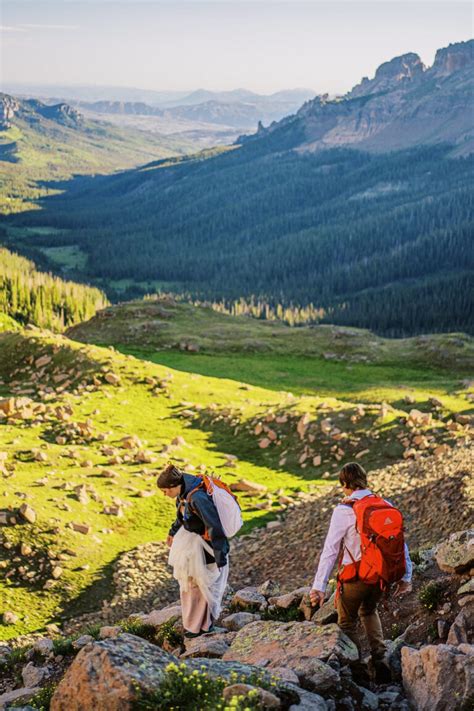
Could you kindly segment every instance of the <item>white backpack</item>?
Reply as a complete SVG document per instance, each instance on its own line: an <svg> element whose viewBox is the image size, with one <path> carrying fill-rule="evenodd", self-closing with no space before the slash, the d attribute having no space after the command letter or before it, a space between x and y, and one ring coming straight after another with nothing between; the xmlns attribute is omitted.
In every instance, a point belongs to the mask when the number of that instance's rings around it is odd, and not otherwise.
<svg viewBox="0 0 474 711"><path fill-rule="evenodd" d="M231 538L239 531L243 524L240 506L236 497L230 490L220 479L203 475L202 477L202 484L198 487L188 494L188 499L200 486L204 486L207 492L212 498L214 504L217 510L222 527L227 538Z"/></svg>

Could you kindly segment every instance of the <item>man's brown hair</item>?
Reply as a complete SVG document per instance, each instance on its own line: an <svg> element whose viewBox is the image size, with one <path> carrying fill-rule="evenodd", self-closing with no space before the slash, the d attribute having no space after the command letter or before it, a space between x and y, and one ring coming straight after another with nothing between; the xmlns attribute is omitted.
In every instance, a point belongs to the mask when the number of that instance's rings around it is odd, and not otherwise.
<svg viewBox="0 0 474 711"><path fill-rule="evenodd" d="M340 483L348 488L355 490L358 489L363 489L367 488L367 476L366 472L362 466L355 462L350 462L342 467L339 473L339 479Z"/></svg>

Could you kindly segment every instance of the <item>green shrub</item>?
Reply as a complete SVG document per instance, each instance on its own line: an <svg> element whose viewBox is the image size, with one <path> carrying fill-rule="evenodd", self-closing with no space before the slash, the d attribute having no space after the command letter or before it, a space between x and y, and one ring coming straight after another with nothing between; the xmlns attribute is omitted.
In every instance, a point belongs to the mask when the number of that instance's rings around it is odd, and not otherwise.
<svg viewBox="0 0 474 711"><path fill-rule="evenodd" d="M443 593L443 586L438 583L433 581L429 583L422 588L419 593L418 598L423 607L431 611L437 608L441 600Z"/></svg>
<svg viewBox="0 0 474 711"><path fill-rule="evenodd" d="M296 621L300 621L304 618L302 611L295 607L291 607L286 609L282 608L275 607L273 608L268 608L261 613L260 612L262 620L268 620L286 622Z"/></svg>
<svg viewBox="0 0 474 711"><path fill-rule="evenodd" d="M12 669L18 664L22 663L22 664L26 663L26 658L27 652L32 648L32 644L14 648L13 647L11 654L8 655L3 662L0 662L0 669Z"/></svg>
<svg viewBox="0 0 474 711"><path fill-rule="evenodd" d="M163 646L163 642L167 641L169 645L173 648L177 647L181 645L183 641L183 637L177 630L175 627L176 618L170 620L166 622L161 625L156 633L155 637L155 641L159 646Z"/></svg>
<svg viewBox="0 0 474 711"><path fill-rule="evenodd" d="M410 557L414 565L420 565L423 561L422 555L420 550L416 550L414 551L410 551Z"/></svg>
<svg viewBox="0 0 474 711"><path fill-rule="evenodd" d="M252 685L275 690L276 682L268 682L264 673L247 676L233 673L228 680L221 677L211 677L207 674L205 666L200 670L189 670L185 664L177 665L173 663L166 667L165 676L158 689L151 692L138 689L138 696L133 705L134 711L170 711L179 709L179 711L222 711L251 711L262 708L257 690L251 692L246 696L237 696L227 703L223 698L222 693L225 687L237 683L246 683Z"/></svg>
<svg viewBox="0 0 474 711"><path fill-rule="evenodd" d="M137 619L131 618L118 623L124 633L132 634L151 642L156 642L156 628L152 625L144 623Z"/></svg>

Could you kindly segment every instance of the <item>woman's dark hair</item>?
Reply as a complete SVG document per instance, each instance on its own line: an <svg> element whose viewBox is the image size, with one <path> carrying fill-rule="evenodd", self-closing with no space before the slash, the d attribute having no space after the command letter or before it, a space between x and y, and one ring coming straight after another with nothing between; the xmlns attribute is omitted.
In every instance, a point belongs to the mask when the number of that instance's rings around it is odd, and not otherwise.
<svg viewBox="0 0 474 711"><path fill-rule="evenodd" d="M182 484L183 480L183 474L176 466L172 464L168 464L161 472L157 479L157 487L162 488L168 489Z"/></svg>
<svg viewBox="0 0 474 711"><path fill-rule="evenodd" d="M339 473L339 479L340 483L348 488L355 490L358 489L363 489L367 488L367 476L366 472L362 466L355 462L350 462L342 467Z"/></svg>

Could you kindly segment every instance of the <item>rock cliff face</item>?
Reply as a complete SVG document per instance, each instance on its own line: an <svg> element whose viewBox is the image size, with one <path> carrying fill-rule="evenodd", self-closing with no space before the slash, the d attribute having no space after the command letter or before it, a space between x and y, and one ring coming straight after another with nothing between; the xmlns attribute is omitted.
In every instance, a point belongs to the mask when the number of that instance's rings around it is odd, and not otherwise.
<svg viewBox="0 0 474 711"><path fill-rule="evenodd" d="M241 142L268 141L274 146L290 147L302 152L312 152L331 147L347 146L375 152L383 152L408 148L422 144L450 143L455 145L453 155L465 155L474 151L474 131L472 119L474 88L474 40L451 45L438 51L432 67L426 69L417 53L408 53L380 65L371 81L366 77L345 96L329 101L326 96L319 96L303 105L296 114L270 126L252 137L245 137Z"/></svg>
<svg viewBox="0 0 474 711"><path fill-rule="evenodd" d="M63 102L50 106L37 100L22 100L4 93L0 93L0 130L5 130L13 125L15 117L26 120L33 123L37 123L42 118L51 120L72 127L82 124L83 120L82 114L74 108Z"/></svg>

